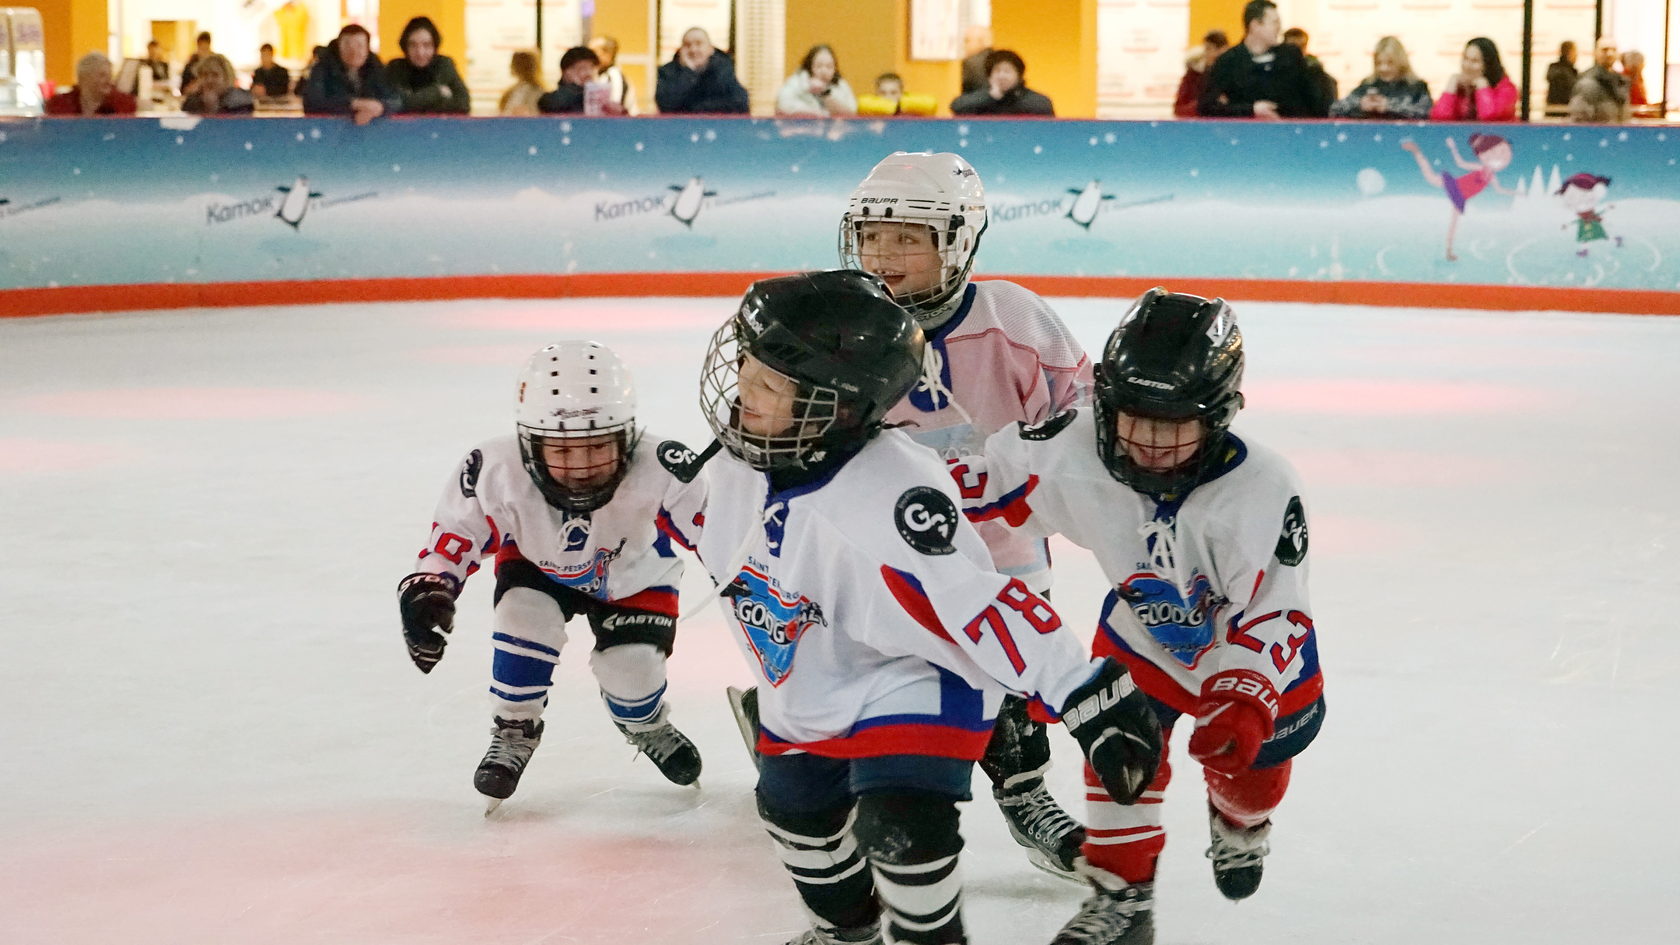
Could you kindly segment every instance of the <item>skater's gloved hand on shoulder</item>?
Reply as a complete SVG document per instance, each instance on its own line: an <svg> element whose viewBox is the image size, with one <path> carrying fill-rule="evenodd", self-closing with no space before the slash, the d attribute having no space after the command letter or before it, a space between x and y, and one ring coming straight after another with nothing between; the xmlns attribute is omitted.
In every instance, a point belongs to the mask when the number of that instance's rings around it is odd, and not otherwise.
<svg viewBox="0 0 1680 945"><path fill-rule="evenodd" d="M1072 692L1062 713L1062 720L1080 744L1089 764L1111 797L1120 804L1133 804L1154 778L1162 756L1162 734L1159 720L1144 694L1136 686L1125 668L1112 659L1104 659L1095 677Z"/></svg>
<svg viewBox="0 0 1680 945"><path fill-rule="evenodd" d="M1189 752L1208 769L1232 775L1252 767L1262 743L1273 735L1278 706L1277 693L1268 679L1253 670L1228 670L1210 677L1203 685L1194 729L1189 744Z"/></svg>
<svg viewBox="0 0 1680 945"><path fill-rule="evenodd" d="M441 658L453 625L456 598L460 589L454 580L442 574L415 573L404 578L399 585L399 603L404 637L410 657L422 673L429 673Z"/></svg>

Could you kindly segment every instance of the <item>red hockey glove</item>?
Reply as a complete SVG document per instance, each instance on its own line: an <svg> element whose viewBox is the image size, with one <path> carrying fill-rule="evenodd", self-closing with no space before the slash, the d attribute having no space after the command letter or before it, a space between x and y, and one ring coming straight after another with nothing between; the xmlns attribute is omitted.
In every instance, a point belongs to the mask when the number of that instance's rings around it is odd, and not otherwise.
<svg viewBox="0 0 1680 945"><path fill-rule="evenodd" d="M1251 670L1238 669L1221 672L1209 678L1202 687L1195 725L1189 744L1189 753L1206 767L1222 773L1235 774L1251 767L1263 742L1272 736L1278 707L1277 693L1270 681L1259 673Z"/></svg>

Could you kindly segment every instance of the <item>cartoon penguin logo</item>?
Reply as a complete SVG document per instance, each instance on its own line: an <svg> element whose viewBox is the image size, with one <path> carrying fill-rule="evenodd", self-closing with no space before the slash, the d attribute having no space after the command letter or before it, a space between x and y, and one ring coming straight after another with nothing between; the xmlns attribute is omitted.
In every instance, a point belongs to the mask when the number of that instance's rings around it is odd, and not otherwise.
<svg viewBox="0 0 1680 945"><path fill-rule="evenodd" d="M295 229L298 229L309 207L310 199L321 197L322 193L310 190L307 178L300 175L291 186L280 186L275 188L286 195L277 210L275 216Z"/></svg>
<svg viewBox="0 0 1680 945"><path fill-rule="evenodd" d="M669 185L669 189L677 192L668 213L686 227L691 228L702 207L704 199L716 196L716 192L705 189L701 177L694 175L686 185Z"/></svg>
<svg viewBox="0 0 1680 945"><path fill-rule="evenodd" d="M1068 188L1067 193L1074 195L1075 199L1064 216L1088 231L1096 216L1100 211L1105 201L1111 201L1115 199L1114 195L1103 193L1100 184L1100 180L1093 179L1083 188Z"/></svg>

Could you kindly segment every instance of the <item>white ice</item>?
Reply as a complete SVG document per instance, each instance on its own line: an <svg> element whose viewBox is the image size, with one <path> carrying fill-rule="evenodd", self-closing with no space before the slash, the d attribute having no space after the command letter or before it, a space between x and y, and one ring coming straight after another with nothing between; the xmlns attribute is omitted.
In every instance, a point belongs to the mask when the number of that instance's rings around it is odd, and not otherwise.
<svg viewBox="0 0 1680 945"><path fill-rule="evenodd" d="M610 728L583 661L589 634L575 635L558 677L547 737L517 795L488 820L469 780L488 737L489 575L469 584L448 657L429 678L413 670L400 645L394 591L426 535L434 501L474 442L511 429L512 376L525 353L558 337L595 337L616 347L637 371L647 423L699 445L696 377L706 335L732 310L729 300L645 299L321 306L0 320L0 535L8 546L0 589L0 942L22 945L429 945L433 943L781 945L804 921L753 811L751 769L731 727L721 689L749 677L716 611L683 625L671 670L674 719L699 742L707 762L700 790L671 787ZM1675 941L1676 827L1668 802L1680 777L1680 635L1674 624L1679 573L1680 319L1252 304L1239 306L1250 352L1249 405L1236 428L1291 455L1307 480L1315 607L1330 710L1321 738L1298 760L1258 896L1234 906L1211 883L1199 772L1177 745L1157 903L1160 943L1489 943L1625 945ZM1081 891L1030 869L985 798L965 807L968 921L976 945L1046 942L1079 905ZM1104 582L1081 551L1058 547L1056 604L1087 637ZM1056 305L1092 351L1119 311L1115 301L1065 300ZM1056 792L1078 798L1076 746L1057 730Z"/></svg>

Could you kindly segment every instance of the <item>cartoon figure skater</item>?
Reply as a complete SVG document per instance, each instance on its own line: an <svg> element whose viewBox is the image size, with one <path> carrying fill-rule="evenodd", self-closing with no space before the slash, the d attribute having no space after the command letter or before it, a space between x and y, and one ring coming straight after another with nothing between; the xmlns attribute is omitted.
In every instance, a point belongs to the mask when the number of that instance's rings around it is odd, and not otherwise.
<svg viewBox="0 0 1680 945"><path fill-rule="evenodd" d="M1467 161L1462 158L1453 139L1447 138L1446 143L1458 168L1470 172L1457 178L1436 171L1417 144L1411 139L1403 139L1400 146L1413 154L1427 182L1443 189L1453 204L1454 209L1449 222L1446 247L1446 260L1457 261L1453 246L1457 224L1468 200L1490 185L1496 191L1507 196L1515 194L1497 181L1496 174L1510 166L1514 157L1511 145L1505 138L1496 135L1477 133L1469 137L1470 146L1478 161Z"/></svg>
<svg viewBox="0 0 1680 945"><path fill-rule="evenodd" d="M1611 209L1613 205L1598 206L1606 195L1611 178L1584 172L1571 175L1555 194L1561 197L1565 206L1576 215L1576 241L1582 245L1575 254L1583 258L1588 256L1590 242L1610 239L1603 224L1603 213ZM1622 246L1622 236L1614 237L1614 245ZM1566 223L1562 226L1566 228L1570 225Z"/></svg>

